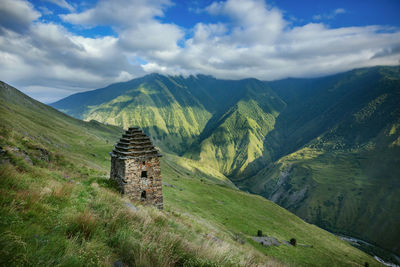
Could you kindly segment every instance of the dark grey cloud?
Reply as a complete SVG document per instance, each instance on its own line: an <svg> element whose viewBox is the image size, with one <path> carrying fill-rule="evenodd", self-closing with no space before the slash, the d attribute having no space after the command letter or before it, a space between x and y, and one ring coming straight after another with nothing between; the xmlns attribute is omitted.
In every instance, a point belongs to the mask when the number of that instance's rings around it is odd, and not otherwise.
<svg viewBox="0 0 400 267"><path fill-rule="evenodd" d="M21 0L2 0L0 3L0 24L1 28L9 29L13 30L13 31L21 33L27 31L32 21L36 20L41 16L39 12L37 12L29 2Z"/></svg>
<svg viewBox="0 0 400 267"><path fill-rule="evenodd" d="M373 59L378 58L390 56L396 56L400 55L400 45L396 46L390 47L389 48L385 48L378 52L374 54ZM399 61L400 63L400 58Z"/></svg>

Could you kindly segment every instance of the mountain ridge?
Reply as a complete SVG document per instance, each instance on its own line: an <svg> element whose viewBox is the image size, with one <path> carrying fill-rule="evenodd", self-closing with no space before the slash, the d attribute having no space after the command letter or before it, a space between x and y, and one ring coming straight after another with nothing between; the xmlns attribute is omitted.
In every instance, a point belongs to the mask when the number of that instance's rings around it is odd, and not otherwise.
<svg viewBox="0 0 400 267"><path fill-rule="evenodd" d="M296 78L270 82L264 82L253 79L237 80L220 80L209 76L189 77L156 75L146 83L130 88L131 92L99 106L84 106L88 111L80 114L87 120L95 119L103 122L122 126L132 124L142 126L146 132L155 138L154 142L163 149L202 163L216 169L228 177L240 188L270 198L309 221L331 230L357 236L399 253L394 240L399 238L400 231L392 235L389 229L395 227L400 205L395 193L398 187L384 187L389 197L385 203L391 207L391 213L383 215L392 218L385 234L374 234L381 231L378 225L364 225L363 231L355 231L356 219L362 217L364 224L375 216L371 213L366 217L361 216L363 202L367 203L379 213L378 204L382 200L367 198L379 184L379 180L373 177L382 176L397 184L396 175L399 169L396 162L400 155L397 149L399 107L399 67L370 67L319 78L300 79ZM324 183L344 183L340 177L347 177L347 187L329 186ZM360 214L346 223L340 222L342 212L344 217L350 214ZM65 110L59 101L56 107L72 115L76 110ZM351 196L359 201L354 205L350 203ZM377 157L375 153L382 153L382 158ZM385 199L385 192L378 197ZM376 165L373 171L368 165Z"/></svg>
<svg viewBox="0 0 400 267"><path fill-rule="evenodd" d="M237 190L218 173L184 158L165 153L161 160L164 185L163 190L165 208L163 212L151 207L142 206L140 202L131 202L119 194L109 179L110 160L108 152L112 150L112 144L123 132L121 128L92 121L84 122L70 117L30 98L5 84L0 84L0 205L0 264L9 266L32 265L58 265L91 266L123 264L146 266L174 266L178 265L199 266L275 266L290 265L303 266L318 265L359 266L367 262L372 266L381 266L377 261L333 235L315 226L305 222L293 214L264 198ZM282 242L293 237L297 238L299 246L286 245L267 247L252 240L258 229ZM133 204L138 210L132 209Z"/></svg>

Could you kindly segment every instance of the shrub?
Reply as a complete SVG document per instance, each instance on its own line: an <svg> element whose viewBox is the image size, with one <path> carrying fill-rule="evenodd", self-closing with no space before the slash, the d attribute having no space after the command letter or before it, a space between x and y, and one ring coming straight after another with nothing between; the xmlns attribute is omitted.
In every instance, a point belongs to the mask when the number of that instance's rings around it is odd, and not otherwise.
<svg viewBox="0 0 400 267"><path fill-rule="evenodd" d="M296 246L297 241L296 240L295 238L291 238L290 241L289 241L292 246Z"/></svg>

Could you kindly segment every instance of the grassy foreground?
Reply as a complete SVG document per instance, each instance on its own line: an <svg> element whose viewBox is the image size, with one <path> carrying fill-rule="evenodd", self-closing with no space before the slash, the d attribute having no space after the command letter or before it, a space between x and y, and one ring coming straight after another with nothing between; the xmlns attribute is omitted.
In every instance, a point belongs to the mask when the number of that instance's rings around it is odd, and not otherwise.
<svg viewBox="0 0 400 267"><path fill-rule="evenodd" d="M234 188L231 183L215 171L175 156L166 154L162 161L162 173L166 186L164 186L165 210L159 211L151 207L144 207L137 203L131 203L114 190L114 186L108 182L109 159L107 152L111 150L113 141L117 139L121 129L92 122L86 123L66 116L25 96L14 89L2 83L0 92L0 266L110 266L117 262L133 266L281 266L285 265L308 266L363 266L366 261L370 266L379 265L372 258L325 231L306 223L291 213L260 197L242 192ZM298 243L313 247L293 246L264 247L252 241L250 237L256 234L257 230L262 230L266 235L275 237L281 241L295 237ZM134 212L129 204L136 205L140 209Z"/></svg>
<svg viewBox="0 0 400 267"><path fill-rule="evenodd" d="M229 236L201 218L169 212L162 212L150 207L140 207L138 211L132 211L127 200L114 190L114 186L109 183L108 174L110 161L108 153L112 148L112 143L121 135L122 129L93 122L86 123L69 117L53 109L31 99L5 84L0 85L0 144L1 148L0 165L0 266L109 266L117 262L137 266L203 266L271 264L275 266L276 261L261 254L248 244L237 246ZM218 177L214 180L219 183L229 183L222 177Z"/></svg>

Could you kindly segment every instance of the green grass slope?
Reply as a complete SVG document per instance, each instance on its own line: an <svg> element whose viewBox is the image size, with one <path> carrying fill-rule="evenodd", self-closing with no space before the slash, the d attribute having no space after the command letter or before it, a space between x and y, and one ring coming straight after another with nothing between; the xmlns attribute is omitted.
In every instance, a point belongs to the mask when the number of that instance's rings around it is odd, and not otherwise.
<svg viewBox="0 0 400 267"><path fill-rule="evenodd" d="M161 146L165 149L180 153L192 142L194 137L199 135L206 123L211 118L211 113L188 92L184 85L178 83L171 78L166 77L159 75L150 75L143 78L122 84L117 84L107 88L85 93L88 101L83 103L78 109L75 105L75 98L83 95L81 94L69 97L73 100L67 99L54 104L53 106L65 111L69 114L74 115L81 110L78 117L88 120L96 120L105 123L127 128L130 125L138 125L143 128L146 132L155 138L155 143ZM64 102L68 103L72 102L74 106L63 105ZM114 92L114 94L110 97L108 92ZM93 102L94 100L102 99L102 101ZM117 96L115 92L121 92ZM124 89L122 92L120 86Z"/></svg>
<svg viewBox="0 0 400 267"><path fill-rule="evenodd" d="M399 127L400 119L400 77L399 68L385 68L381 67L357 70L334 79L323 81L326 87L320 87L317 92L310 92L310 87L282 87L276 91L288 102L289 108L281 113L281 120L285 120L286 129L276 127L275 137L280 136L282 142L288 142L279 153L289 153L295 146L300 147L269 165L248 180L242 180L241 186L266 197L287 208L308 221L330 230L358 237L400 254L398 241L400 237L400 165ZM289 105L292 101L303 103L303 107L294 106L292 110ZM299 108L305 111L298 116Z"/></svg>
<svg viewBox="0 0 400 267"><path fill-rule="evenodd" d="M226 182L226 176L241 188L270 198L305 219L331 230L351 234L399 253L399 248L395 240L399 238L400 230L391 235L391 229L398 229L399 213L398 181L399 173L398 131L399 109L399 67L372 67L315 79L289 79L264 83L254 79L248 79L237 81L221 80L202 75L185 77L153 74L127 82L111 85L105 88L73 95L52 105L57 108L79 118L98 121L121 126L138 125L151 135L154 143L166 151L192 159L185 164L192 170L205 172ZM293 157L299 160L293 162Z"/></svg>
<svg viewBox="0 0 400 267"><path fill-rule="evenodd" d="M226 80L219 80L212 77L202 75L185 77L177 76L164 76L156 74L152 74L128 82L111 85L105 88L83 93L76 94L56 102L52 106L69 114L85 120L96 120L104 123L126 127L136 124L153 137L153 141L164 150L179 154L185 154L193 158L202 158L204 163L214 162L212 166L227 175L240 173L251 163L264 154L263 141L266 135L273 127L275 118L284 105L277 95L262 82L254 79L247 79L238 81ZM242 140L241 136L246 136L246 140Z"/></svg>
<svg viewBox="0 0 400 267"><path fill-rule="evenodd" d="M275 120L279 113L284 108L284 103L272 92L266 88L253 85L242 98L224 113L219 119L212 130L208 134L203 134L203 139L198 141L199 145L188 153L186 155L197 159L201 162L206 163L230 177L233 181L238 177L247 175L267 162L271 161L271 157L264 145L264 139L269 132L274 129Z"/></svg>
<svg viewBox="0 0 400 267"><path fill-rule="evenodd" d="M27 97L16 90L2 83L0 87L0 142L1 150L0 161L0 264L10 266L47 266L51 265L68 266L108 266L117 261L134 266L265 266L280 266L285 264L303 266L362 266L366 261L371 265L379 265L374 259L327 232L303 221L294 215L266 199L234 189L224 176L192 161L166 154L162 161L162 174L167 186L164 187L165 211L161 211L135 203L140 211L131 211L125 199L119 195L108 181L109 159L107 154L122 129L91 122L83 122L64 115ZM301 243L312 247L293 246L263 247L250 239L259 230L282 241L294 237Z"/></svg>
<svg viewBox="0 0 400 267"><path fill-rule="evenodd" d="M276 159L297 150L322 134L335 128L338 124L342 124L341 135L366 135L364 139L354 139L346 141L352 145L364 143L370 139L376 137L380 130L389 123L393 123L394 115L397 111L397 105L389 99L384 100L391 94L395 96L399 89L398 82L400 76L398 67L374 67L372 68L359 69L326 77L311 79L289 79L267 83L287 105L286 109L282 111L275 125L274 131L267 137L266 142L274 148ZM365 118L359 117L359 123L347 127L346 121L357 113ZM377 106L386 113L368 114L364 112L372 112ZM369 115L374 115L369 125L362 123Z"/></svg>
<svg viewBox="0 0 400 267"><path fill-rule="evenodd" d="M18 135L22 138L22 142L26 142L31 145L30 150L38 155L42 153L45 158L46 150L51 150L55 153L53 156L62 160L65 154L69 153L75 162L80 162L93 167L103 168L108 165L104 164L108 158L109 147L113 144L122 131L121 127L109 126L93 121L86 122L72 118L27 96L15 89L0 81L0 101L1 131L3 138L11 139L16 132L12 129L18 129Z"/></svg>

